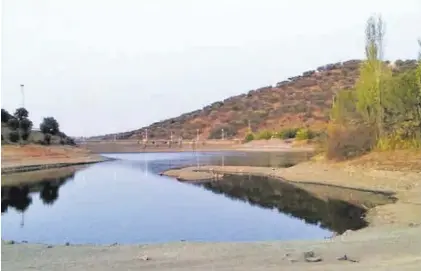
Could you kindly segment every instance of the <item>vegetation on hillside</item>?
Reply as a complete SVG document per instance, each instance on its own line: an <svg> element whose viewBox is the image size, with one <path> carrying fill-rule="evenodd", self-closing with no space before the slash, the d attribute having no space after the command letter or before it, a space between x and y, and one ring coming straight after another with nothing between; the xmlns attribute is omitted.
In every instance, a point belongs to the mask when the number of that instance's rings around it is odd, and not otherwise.
<svg viewBox="0 0 421 271"><path fill-rule="evenodd" d="M376 148L382 150L409 149L421 148L421 60L419 59L417 65L398 73L383 61L383 52L384 24L380 17L372 17L367 21L366 32L366 59L361 64L357 81L355 87L339 91L336 95L333 103L327 133L327 157L333 159L344 159L360 155Z"/></svg>
<svg viewBox="0 0 421 271"><path fill-rule="evenodd" d="M7 110L1 108L2 136L2 144L19 143L17 144L32 143L47 145L54 144L71 145L75 144L73 139L67 136L59 130L59 125L56 119L52 117L44 118L43 122L40 125L40 132L36 131L33 131L33 124L29 117L29 112L24 108L18 108L12 116Z"/></svg>
<svg viewBox="0 0 421 271"><path fill-rule="evenodd" d="M348 118L355 106L351 101L357 98L354 90L371 88L370 84L360 74L364 70L368 80L371 72L376 74L374 85L383 92L387 81L391 78L403 77L403 74L409 74L414 71L418 60L398 60L392 63L380 59L376 60L371 59L368 66L367 61L357 59L324 65L279 82L274 86L266 86L213 103L201 109L190 112L177 117L160 121L139 129L122 133L104 135L94 137L90 139L142 139L148 133L148 139L169 139L172 134L174 138L195 139L199 132L200 140L209 139L220 139L223 133L225 139L234 138L250 140L272 136L283 138L294 138L298 129L307 129L316 133L324 135L327 128L337 121L331 120L332 115L333 96L337 104L346 100L351 102L347 105L343 104L341 110L346 111ZM364 96L358 101L359 114L367 120L374 121L379 125L375 131L387 129L386 124L378 120L389 116L391 108L383 112L372 111L362 112L364 106L376 97L376 91L367 92L368 96L359 91ZM375 41L375 34L370 28L369 37ZM367 110L382 110L378 105ZM382 106L391 99L382 98ZM366 50L377 50L377 46ZM352 129L363 129L358 125ZM335 105L333 109L337 111L339 107ZM342 130L336 127L335 133ZM411 97L407 96L405 103ZM333 114L341 114L345 112L338 112ZM367 129L361 132L369 132ZM287 130L291 132L282 133Z"/></svg>

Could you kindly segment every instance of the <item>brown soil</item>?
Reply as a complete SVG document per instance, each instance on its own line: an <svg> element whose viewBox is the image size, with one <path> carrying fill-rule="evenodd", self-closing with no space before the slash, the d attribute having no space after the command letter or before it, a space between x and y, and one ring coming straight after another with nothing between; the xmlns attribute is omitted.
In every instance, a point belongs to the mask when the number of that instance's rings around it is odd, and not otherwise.
<svg viewBox="0 0 421 271"><path fill-rule="evenodd" d="M103 161L106 159L98 155L96 155L85 149L81 148L66 146L51 146L29 145L18 146L16 145L4 145L1 149L2 173L15 171L20 168L34 166L34 169L43 166L43 168L53 167L61 164L66 165L88 163Z"/></svg>

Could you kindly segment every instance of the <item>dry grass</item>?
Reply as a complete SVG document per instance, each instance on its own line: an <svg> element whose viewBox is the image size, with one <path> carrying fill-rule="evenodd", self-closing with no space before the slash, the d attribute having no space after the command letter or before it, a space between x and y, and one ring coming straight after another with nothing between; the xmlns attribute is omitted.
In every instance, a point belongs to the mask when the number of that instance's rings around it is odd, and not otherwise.
<svg viewBox="0 0 421 271"><path fill-rule="evenodd" d="M345 162L346 164L356 166L361 166L365 168L384 170L397 171L404 171L421 172L421 150L396 150L394 151L374 151L372 152L357 158L355 158Z"/></svg>

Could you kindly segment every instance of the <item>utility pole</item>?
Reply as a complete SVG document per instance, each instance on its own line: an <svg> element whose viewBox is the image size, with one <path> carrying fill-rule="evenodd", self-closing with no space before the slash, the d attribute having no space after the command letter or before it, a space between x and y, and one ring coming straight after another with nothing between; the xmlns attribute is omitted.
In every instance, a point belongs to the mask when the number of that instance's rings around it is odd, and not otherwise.
<svg viewBox="0 0 421 271"><path fill-rule="evenodd" d="M145 132L145 140L147 143L148 139L148 130L146 127Z"/></svg>
<svg viewBox="0 0 421 271"><path fill-rule="evenodd" d="M224 140L224 129L221 129L221 139Z"/></svg>
<svg viewBox="0 0 421 271"><path fill-rule="evenodd" d="M18 129L19 141L21 145L22 143L22 139L21 122L23 120L19 119L18 120ZM24 84L22 84L20 85L21 91L22 104L21 105L23 109L25 106L24 100L25 102L24 95Z"/></svg>
<svg viewBox="0 0 421 271"><path fill-rule="evenodd" d="M24 90L24 84L22 84L20 85L21 91L22 98L21 96L22 100L22 107L24 108L25 107L25 103Z"/></svg>

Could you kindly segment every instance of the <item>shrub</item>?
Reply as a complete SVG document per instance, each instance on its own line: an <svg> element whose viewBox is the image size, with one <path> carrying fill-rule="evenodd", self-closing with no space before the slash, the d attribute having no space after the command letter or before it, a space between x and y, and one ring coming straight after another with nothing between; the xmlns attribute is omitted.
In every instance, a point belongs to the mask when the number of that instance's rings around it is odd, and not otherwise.
<svg viewBox="0 0 421 271"><path fill-rule="evenodd" d="M365 125L348 125L347 127L340 125L336 124L329 124L327 132L327 138L326 155L328 159L340 160L344 160L361 155L371 150L376 144L375 131L373 128Z"/></svg>
<svg viewBox="0 0 421 271"><path fill-rule="evenodd" d="M317 134L309 129L303 128L297 131L295 139L296 138L298 140L304 140L313 139L316 135Z"/></svg>
<svg viewBox="0 0 421 271"><path fill-rule="evenodd" d="M68 145L75 146L76 144L73 138L67 137L66 140L66 142Z"/></svg>
<svg viewBox="0 0 421 271"><path fill-rule="evenodd" d="M2 123L6 123L8 122L10 118L12 118L11 114L6 110L5 109L1 109L1 121Z"/></svg>
<svg viewBox="0 0 421 271"><path fill-rule="evenodd" d="M306 140L310 139L310 133L308 129L299 129L296 134L296 137L294 137L298 140Z"/></svg>
<svg viewBox="0 0 421 271"><path fill-rule="evenodd" d="M295 138L298 130L297 128L287 128L282 130L278 133L278 137L282 139L288 139Z"/></svg>
<svg viewBox="0 0 421 271"><path fill-rule="evenodd" d="M9 119L7 124L9 128L13 131L14 131L19 128L19 123L18 119L17 119L13 117Z"/></svg>
<svg viewBox="0 0 421 271"><path fill-rule="evenodd" d="M46 145L50 145L51 141L51 134L46 133L45 135L44 133L44 144Z"/></svg>
<svg viewBox="0 0 421 271"><path fill-rule="evenodd" d="M260 132L256 135L256 139L260 140L264 139L267 140L272 138L273 133L272 132L267 130L264 130Z"/></svg>
<svg viewBox="0 0 421 271"><path fill-rule="evenodd" d="M23 138L21 139L27 141L30 135L30 131L22 131L21 137Z"/></svg>
<svg viewBox="0 0 421 271"><path fill-rule="evenodd" d="M19 135L18 131L11 131L9 134L9 139L10 141L15 143L19 141Z"/></svg>
<svg viewBox="0 0 421 271"><path fill-rule="evenodd" d="M254 134L252 133L248 133L245 137L245 141L248 142L249 142L255 139Z"/></svg>

